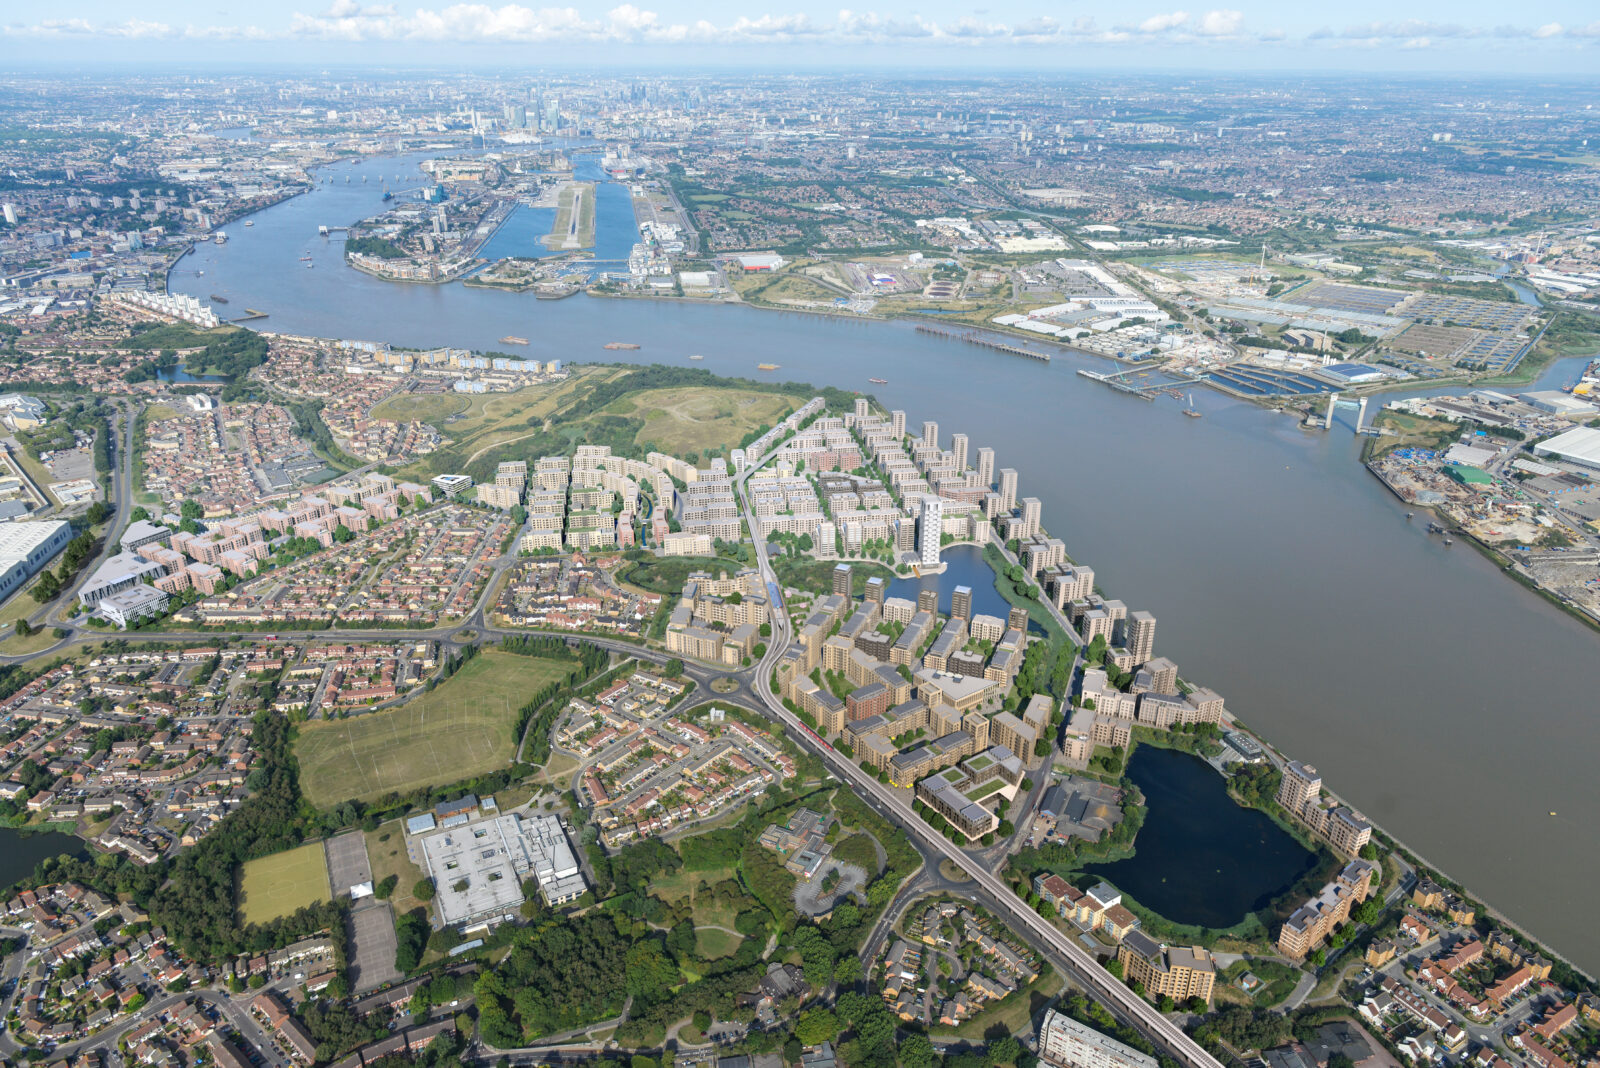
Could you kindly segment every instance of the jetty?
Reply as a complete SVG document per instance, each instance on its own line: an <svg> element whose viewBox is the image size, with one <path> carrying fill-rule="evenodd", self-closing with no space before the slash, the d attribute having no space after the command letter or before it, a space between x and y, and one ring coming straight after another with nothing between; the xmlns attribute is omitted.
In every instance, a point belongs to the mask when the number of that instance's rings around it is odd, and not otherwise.
<svg viewBox="0 0 1600 1068"><path fill-rule="evenodd" d="M995 340L973 331L957 332L920 324L915 327L917 332L933 336L964 341L971 344L1001 352L1025 357L1047 363L1051 360L1051 354Z"/></svg>

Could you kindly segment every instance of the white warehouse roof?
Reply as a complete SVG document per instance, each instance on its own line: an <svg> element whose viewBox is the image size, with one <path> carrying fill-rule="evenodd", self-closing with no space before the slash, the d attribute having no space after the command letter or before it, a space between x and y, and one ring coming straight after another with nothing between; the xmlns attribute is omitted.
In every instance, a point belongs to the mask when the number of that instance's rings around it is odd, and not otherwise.
<svg viewBox="0 0 1600 1068"><path fill-rule="evenodd" d="M1534 446L1535 454L1550 456L1588 467L1600 469L1600 429L1578 427Z"/></svg>

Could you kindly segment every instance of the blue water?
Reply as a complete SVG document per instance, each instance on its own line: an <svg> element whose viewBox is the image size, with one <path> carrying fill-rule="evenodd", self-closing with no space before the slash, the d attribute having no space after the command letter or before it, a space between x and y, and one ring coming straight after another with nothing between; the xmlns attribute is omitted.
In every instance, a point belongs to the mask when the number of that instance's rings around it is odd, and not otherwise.
<svg viewBox="0 0 1600 1068"><path fill-rule="evenodd" d="M171 383L224 383L230 380L227 376L217 375L195 375L188 372L180 364L174 367L157 369L156 376L158 380Z"/></svg>
<svg viewBox="0 0 1600 1068"><path fill-rule="evenodd" d="M1220 929L1232 926L1281 895L1317 863L1317 858L1262 812L1240 806L1227 795L1224 780L1206 762L1190 754L1143 745L1136 748L1126 773L1145 795L1148 813L1135 841L1135 856L1113 863L1088 866L1085 871L1106 880L1140 904L1177 923Z"/></svg>
<svg viewBox="0 0 1600 1068"><path fill-rule="evenodd" d="M65 854L80 858L86 857L88 852L84 842L77 837L57 832L32 832L0 827L0 891L32 874L39 861Z"/></svg>
<svg viewBox="0 0 1600 1068"><path fill-rule="evenodd" d="M481 258L493 260L512 258L532 259L545 257L556 254L544 245L541 239L549 233L556 216L556 208L536 208L519 204L479 252Z"/></svg>
<svg viewBox="0 0 1600 1068"><path fill-rule="evenodd" d="M628 187L613 180L600 168L598 154L581 154L574 157L573 179L595 183L595 244L591 256L598 261L627 261L639 237ZM546 247L541 239L551 232L557 212L556 208L532 208L525 205L517 207L478 253L483 258L493 260L512 258L536 259L549 257L564 252Z"/></svg>
<svg viewBox="0 0 1600 1068"><path fill-rule="evenodd" d="M639 238L639 233L633 212L631 195L627 186L610 178L601 168L597 154L580 154L573 157L575 179L596 182L596 225L594 259L599 260L626 261Z"/></svg>
<svg viewBox="0 0 1600 1068"><path fill-rule="evenodd" d="M944 549L940 556L947 566L942 574L893 579L887 595L916 601L922 589L938 590L940 613L948 613L952 593L958 585L972 588L974 613L995 616L1003 620L1007 617L1010 605L994 587L994 572L984 560L982 550L970 545L958 545Z"/></svg>

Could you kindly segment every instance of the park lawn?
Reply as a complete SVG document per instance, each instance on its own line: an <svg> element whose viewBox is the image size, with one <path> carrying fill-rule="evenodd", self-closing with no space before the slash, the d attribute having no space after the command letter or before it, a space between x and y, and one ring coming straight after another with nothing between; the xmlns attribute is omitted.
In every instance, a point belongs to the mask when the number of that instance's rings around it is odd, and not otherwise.
<svg viewBox="0 0 1600 1068"><path fill-rule="evenodd" d="M228 325L207 329L199 329L185 323L168 323L138 335L127 342L127 347L138 350L181 349L199 348L244 329L237 326Z"/></svg>
<svg viewBox="0 0 1600 1068"><path fill-rule="evenodd" d="M144 410L147 422L153 423L177 418L180 413L175 407L163 402L153 402Z"/></svg>
<svg viewBox="0 0 1600 1068"><path fill-rule="evenodd" d="M319 840L287 851L248 861L244 864L238 900L242 923L261 923L292 914L300 908L329 900L329 886L324 845Z"/></svg>
<svg viewBox="0 0 1600 1068"><path fill-rule="evenodd" d="M27 582L0 606L0 627L12 623L30 615L41 606L28 592L38 581L37 576Z"/></svg>
<svg viewBox="0 0 1600 1068"><path fill-rule="evenodd" d="M511 731L520 707L548 682L568 678L576 666L572 661L530 657L487 649L437 688L393 709L331 721L313 721L302 725L294 746L303 794L314 805L324 809L347 799L369 801L419 788L452 783L505 767L516 753Z"/></svg>
<svg viewBox="0 0 1600 1068"><path fill-rule="evenodd" d="M366 845L375 886L391 874L397 876L397 885L389 900L397 914L404 914L425 904L413 896L412 889L424 876L423 872L408 856L402 820L394 820L380 825L376 830L365 832Z"/></svg>
<svg viewBox="0 0 1600 1068"><path fill-rule="evenodd" d="M687 898L693 901L694 889L703 881L708 885L715 885L720 882L734 877L736 870L734 866L729 866L698 870L680 869L670 874L659 875L651 880L649 893L667 903Z"/></svg>
<svg viewBox="0 0 1600 1068"><path fill-rule="evenodd" d="M57 643L62 640L55 636L51 627L44 627L25 637L18 636L13 633L0 640L0 656L18 656L36 653ZM32 604L32 597L27 599Z"/></svg>
<svg viewBox="0 0 1600 1068"><path fill-rule="evenodd" d="M578 768L579 762L575 757L562 753L552 753L548 761L535 778L541 782L563 787L572 772Z"/></svg>
<svg viewBox="0 0 1600 1068"><path fill-rule="evenodd" d="M498 429L528 429L527 420L532 415L548 415L573 388L595 373L591 368L573 369L571 376L564 381L532 385L510 392L481 394L469 396L430 394L400 394L384 401L373 410L375 418L438 420L435 424L444 436L459 444L467 443L477 436Z"/></svg>
<svg viewBox="0 0 1600 1068"><path fill-rule="evenodd" d="M424 394L402 393L386 399L373 409L374 418L402 421L418 420L433 423L437 426L444 420L464 412L471 406L472 400L459 394Z"/></svg>
<svg viewBox="0 0 1600 1068"><path fill-rule="evenodd" d="M657 877L650 882L650 894L669 904L687 899L688 909L698 924L720 926L732 929L740 908L716 903L709 893L702 902L694 890L703 880L709 887L735 877L736 869L731 866L692 871L683 868L670 875Z"/></svg>
<svg viewBox="0 0 1600 1068"><path fill-rule="evenodd" d="M735 446L757 427L774 425L796 408L794 398L762 391L699 387L672 387L640 391L622 396L603 409L605 414L642 418L645 423L636 436L636 443L652 443L662 451L679 456L692 451Z"/></svg>
<svg viewBox="0 0 1600 1068"><path fill-rule="evenodd" d="M712 960L730 956L735 952L743 939L740 935L723 930L717 927L697 926L696 931L696 952L701 959Z"/></svg>

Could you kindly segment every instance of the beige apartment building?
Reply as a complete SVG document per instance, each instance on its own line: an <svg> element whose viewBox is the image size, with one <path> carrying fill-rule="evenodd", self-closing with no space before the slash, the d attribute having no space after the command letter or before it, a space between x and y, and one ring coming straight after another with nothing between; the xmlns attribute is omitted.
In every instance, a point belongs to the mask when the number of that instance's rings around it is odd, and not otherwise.
<svg viewBox="0 0 1600 1068"><path fill-rule="evenodd" d="M1216 970L1211 954L1202 947L1167 947L1140 931L1130 931L1118 947L1118 959L1128 980L1141 982L1151 997L1169 996L1177 1002L1196 997L1209 1003L1213 992Z"/></svg>

